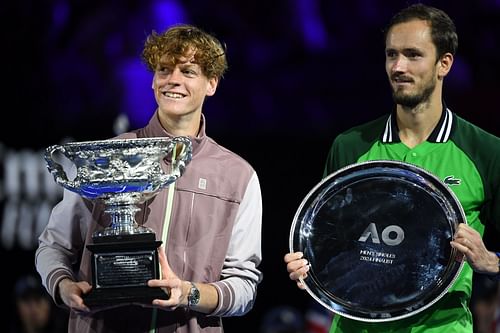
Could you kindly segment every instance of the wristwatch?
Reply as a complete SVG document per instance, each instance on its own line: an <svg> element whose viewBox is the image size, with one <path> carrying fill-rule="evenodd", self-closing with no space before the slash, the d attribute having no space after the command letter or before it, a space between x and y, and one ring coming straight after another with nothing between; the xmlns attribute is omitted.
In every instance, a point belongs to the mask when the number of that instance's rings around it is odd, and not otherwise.
<svg viewBox="0 0 500 333"><path fill-rule="evenodd" d="M200 294L199 290L193 282L189 282L191 283L191 286L190 291L187 298L188 302L188 306L187 304L188 309L189 309L198 304L200 300Z"/></svg>

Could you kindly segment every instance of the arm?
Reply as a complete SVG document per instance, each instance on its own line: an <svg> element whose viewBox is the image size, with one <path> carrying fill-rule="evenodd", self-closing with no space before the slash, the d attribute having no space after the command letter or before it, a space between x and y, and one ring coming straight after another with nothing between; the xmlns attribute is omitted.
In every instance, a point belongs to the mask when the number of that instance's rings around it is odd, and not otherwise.
<svg viewBox="0 0 500 333"><path fill-rule="evenodd" d="M173 310L179 307L188 307L192 310L206 314L212 312L216 307L218 303L218 295L215 287L210 284L202 283L197 283L193 286L199 290L199 301L196 305L188 306L188 297L191 293L193 285L191 282L182 280L172 271L167 261L165 251L163 247L158 250L160 263L162 274L162 278L148 281L148 286L153 287L158 287L163 288L170 293L170 297L166 300L158 299L153 300L153 305L165 310Z"/></svg>
<svg viewBox="0 0 500 333"><path fill-rule="evenodd" d="M221 274L222 280L212 283L195 283L195 287L200 291L199 303L189 308L195 311L216 316L238 316L247 313L252 307L255 300L257 286L262 278L262 274L257 268L261 260L261 230L262 208L260 188L255 172L250 180L236 216L228 249ZM159 258L162 271L162 279L150 280L147 284L152 287L161 287L171 292L169 300L153 300L153 305L168 310L172 310L178 307L188 307L188 299L192 286L192 282L182 280L172 271L166 259L164 248L159 249Z"/></svg>
<svg viewBox="0 0 500 333"><path fill-rule="evenodd" d="M70 307L72 305L66 302L70 298L60 294L61 289L69 290L65 288L61 288L63 279L66 283L73 281L78 281L73 268L80 260L80 256L91 215L88 205L79 195L69 191L65 190L63 200L56 205L52 211L47 225L39 238L39 245L36 251L35 258L35 265L45 287L54 300L56 304L60 305L65 304ZM81 293L85 292L81 289Z"/></svg>
<svg viewBox="0 0 500 333"><path fill-rule="evenodd" d="M240 204L234 225L231 238L223 268L221 273L222 277L221 281L215 282L210 284L216 289L218 296L218 307L210 314L216 316L241 316L248 312L253 306L256 296L257 290L257 286L262 279L262 274L257 268L262 259L261 250L262 202L260 184L255 172L250 179L244 196Z"/></svg>

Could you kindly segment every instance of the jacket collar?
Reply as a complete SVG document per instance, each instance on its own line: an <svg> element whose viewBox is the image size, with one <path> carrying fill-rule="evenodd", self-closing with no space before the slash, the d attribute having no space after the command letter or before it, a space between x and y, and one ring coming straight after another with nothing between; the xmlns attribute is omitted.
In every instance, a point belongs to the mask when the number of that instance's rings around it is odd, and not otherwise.
<svg viewBox="0 0 500 333"><path fill-rule="evenodd" d="M175 136L170 133L164 129L159 120L158 111L155 111L154 115L150 120L148 124L140 131L141 136L148 137L167 137L171 138ZM194 155L199 151L208 138L205 132L206 124L206 120L204 115L202 113L200 123L200 128L198 133L196 137L190 137L192 144L192 150Z"/></svg>
<svg viewBox="0 0 500 333"><path fill-rule="evenodd" d="M455 114L449 110L443 102L443 110L439 121L427 140L428 142L437 143L443 143L448 141L452 133L453 125L455 121ZM396 111L394 110L389 116L387 120L385 125L384 130L381 136L381 141L384 143L394 143L401 142L399 135L399 130L396 119Z"/></svg>

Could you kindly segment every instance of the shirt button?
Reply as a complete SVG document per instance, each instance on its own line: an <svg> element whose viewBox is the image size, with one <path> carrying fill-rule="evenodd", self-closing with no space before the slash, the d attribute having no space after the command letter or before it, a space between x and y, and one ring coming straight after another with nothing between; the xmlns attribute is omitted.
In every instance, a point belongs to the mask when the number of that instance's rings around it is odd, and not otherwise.
<svg viewBox="0 0 500 333"><path fill-rule="evenodd" d="M412 152L411 155L412 157L416 157L417 155L417 153L416 152Z"/></svg>

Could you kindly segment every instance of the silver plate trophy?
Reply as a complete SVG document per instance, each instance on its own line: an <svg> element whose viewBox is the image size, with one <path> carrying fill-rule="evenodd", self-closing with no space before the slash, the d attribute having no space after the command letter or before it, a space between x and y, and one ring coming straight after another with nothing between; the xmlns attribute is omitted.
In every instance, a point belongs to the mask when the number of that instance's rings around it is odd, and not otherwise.
<svg viewBox="0 0 500 333"><path fill-rule="evenodd" d="M78 142L50 146L44 151L48 170L52 173L56 182L65 188L95 202L100 201L105 205L105 211L112 223L102 230L96 230L92 235L93 244L86 246L92 252L92 291L83 297L88 306L96 305L127 303L149 303L156 298L169 298L167 294L159 288L151 288L147 286L147 280L159 278L159 265L157 249L162 243L156 240L155 232L147 227L138 225L135 220L135 214L141 209L137 206L153 197L161 190L176 181L183 173L192 156L192 143L188 137L176 137L172 138L146 138L124 139ZM64 157L76 166L76 178L69 179L61 164ZM168 172L162 171L161 160L167 160Z"/></svg>
<svg viewBox="0 0 500 333"><path fill-rule="evenodd" d="M460 273L463 263L456 260L457 251L452 248L450 242L459 223L467 223L461 204L451 190L435 176L421 168L407 163L392 161L370 161L350 165L326 177L309 192L297 210L291 227L289 245L292 252L301 251L311 264L308 277L303 280L307 291L314 299L331 311L339 315L363 322L383 322L406 318L426 309L443 297Z"/></svg>

